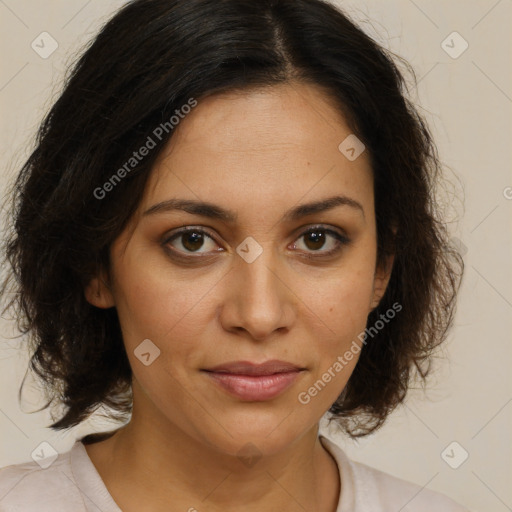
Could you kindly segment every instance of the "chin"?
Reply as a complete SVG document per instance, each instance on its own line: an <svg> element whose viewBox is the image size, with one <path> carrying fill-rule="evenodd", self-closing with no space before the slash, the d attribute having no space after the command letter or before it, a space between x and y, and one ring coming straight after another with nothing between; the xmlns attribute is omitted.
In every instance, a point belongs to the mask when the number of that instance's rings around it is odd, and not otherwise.
<svg viewBox="0 0 512 512"><path fill-rule="evenodd" d="M290 447L312 428L316 428L317 422L306 422L304 416L298 423L296 414L290 413L290 409L276 409L272 414L260 412L244 413L233 415L223 415L221 425L217 424L213 425L209 424L209 428L205 432L203 424L202 434L205 442L220 452L229 455L241 457L262 456L268 456L275 455Z"/></svg>

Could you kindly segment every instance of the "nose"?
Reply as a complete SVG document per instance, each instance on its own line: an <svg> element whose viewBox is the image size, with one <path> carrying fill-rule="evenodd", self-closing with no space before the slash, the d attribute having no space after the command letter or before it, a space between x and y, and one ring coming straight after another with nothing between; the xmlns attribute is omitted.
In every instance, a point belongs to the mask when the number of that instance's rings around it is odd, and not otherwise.
<svg viewBox="0 0 512 512"><path fill-rule="evenodd" d="M234 263L235 267L229 272L226 287L227 292L224 299L219 316L223 328L230 332L244 333L251 338L257 341L263 341L277 332L284 332L290 329L296 317L296 307L297 301L287 282L287 277L282 267L278 267L272 257L270 249L266 249L254 262L248 263L241 258Z"/></svg>

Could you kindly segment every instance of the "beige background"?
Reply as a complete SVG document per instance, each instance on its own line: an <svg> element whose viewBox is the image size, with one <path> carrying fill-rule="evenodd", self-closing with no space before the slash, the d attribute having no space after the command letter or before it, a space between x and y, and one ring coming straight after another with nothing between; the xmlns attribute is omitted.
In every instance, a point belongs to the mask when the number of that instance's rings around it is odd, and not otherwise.
<svg viewBox="0 0 512 512"><path fill-rule="evenodd" d="M474 511L501 512L512 511L512 403L511 352L512 312L511 243L512 233L511 114L512 108L511 45L512 0L370 0L360 1L337 2L357 20L363 20L362 29L413 64L419 80L418 90L410 94L420 103L438 141L441 157L449 168L450 189L465 195L465 211L455 202L446 212L453 218L457 213L462 220L451 224L452 233L465 247L466 272L455 323L444 353L440 355L427 395L414 391L403 408L395 413L381 431L359 443L343 439L347 452L355 459L450 496ZM1 70L0 74L1 156L0 185L2 192L29 151L38 122L60 90L63 73L76 51L123 2L119 0L0 0ZM61 452L69 449L77 435L105 427L97 419L65 434L45 428L50 420L48 412L26 414L42 405L35 387L28 382L20 409L17 394L28 362L19 340L8 339L13 331L13 324L2 320L0 330L0 466L30 460L30 454L44 440ZM31 42L46 30L60 45L50 57L43 59L31 49ZM469 48L455 60L444 51L440 43L455 30L469 43ZM440 455L453 440L461 445L449 453L456 462L465 449L470 457L457 469L450 468ZM455 39L453 44L456 50L462 41Z"/></svg>

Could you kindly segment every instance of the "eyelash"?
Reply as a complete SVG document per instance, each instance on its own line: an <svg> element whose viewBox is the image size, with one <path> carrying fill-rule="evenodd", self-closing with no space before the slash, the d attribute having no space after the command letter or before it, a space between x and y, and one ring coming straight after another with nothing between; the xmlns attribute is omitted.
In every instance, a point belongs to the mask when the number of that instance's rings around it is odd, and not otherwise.
<svg viewBox="0 0 512 512"><path fill-rule="evenodd" d="M319 225L308 228L298 236L296 240L299 240L311 233L320 231L325 234L333 236L337 242L336 247L326 252L321 250L304 253L302 256L308 259L313 259L317 260L321 258L328 258L338 253L345 246L350 244L351 240L344 235L333 230ZM189 260L202 258L207 256L184 256L183 252L169 247L168 244L184 234L191 233L199 233L215 241L215 239L204 229L196 227L186 227L180 229L164 239L162 244L175 258Z"/></svg>

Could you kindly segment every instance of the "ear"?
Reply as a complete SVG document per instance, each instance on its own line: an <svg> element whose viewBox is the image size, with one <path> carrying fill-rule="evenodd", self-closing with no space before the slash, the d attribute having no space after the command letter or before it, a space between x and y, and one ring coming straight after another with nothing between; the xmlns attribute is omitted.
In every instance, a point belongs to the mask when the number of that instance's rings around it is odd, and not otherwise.
<svg viewBox="0 0 512 512"><path fill-rule="evenodd" d="M370 311L376 308L379 304L387 288L392 271L394 259L394 254L387 257L383 263L377 266L374 276L373 291L373 295L370 307Z"/></svg>
<svg viewBox="0 0 512 512"><path fill-rule="evenodd" d="M115 301L109 283L103 278L106 276L100 275L93 278L86 286L84 292L87 301L92 305L103 309L107 309L115 306Z"/></svg>

